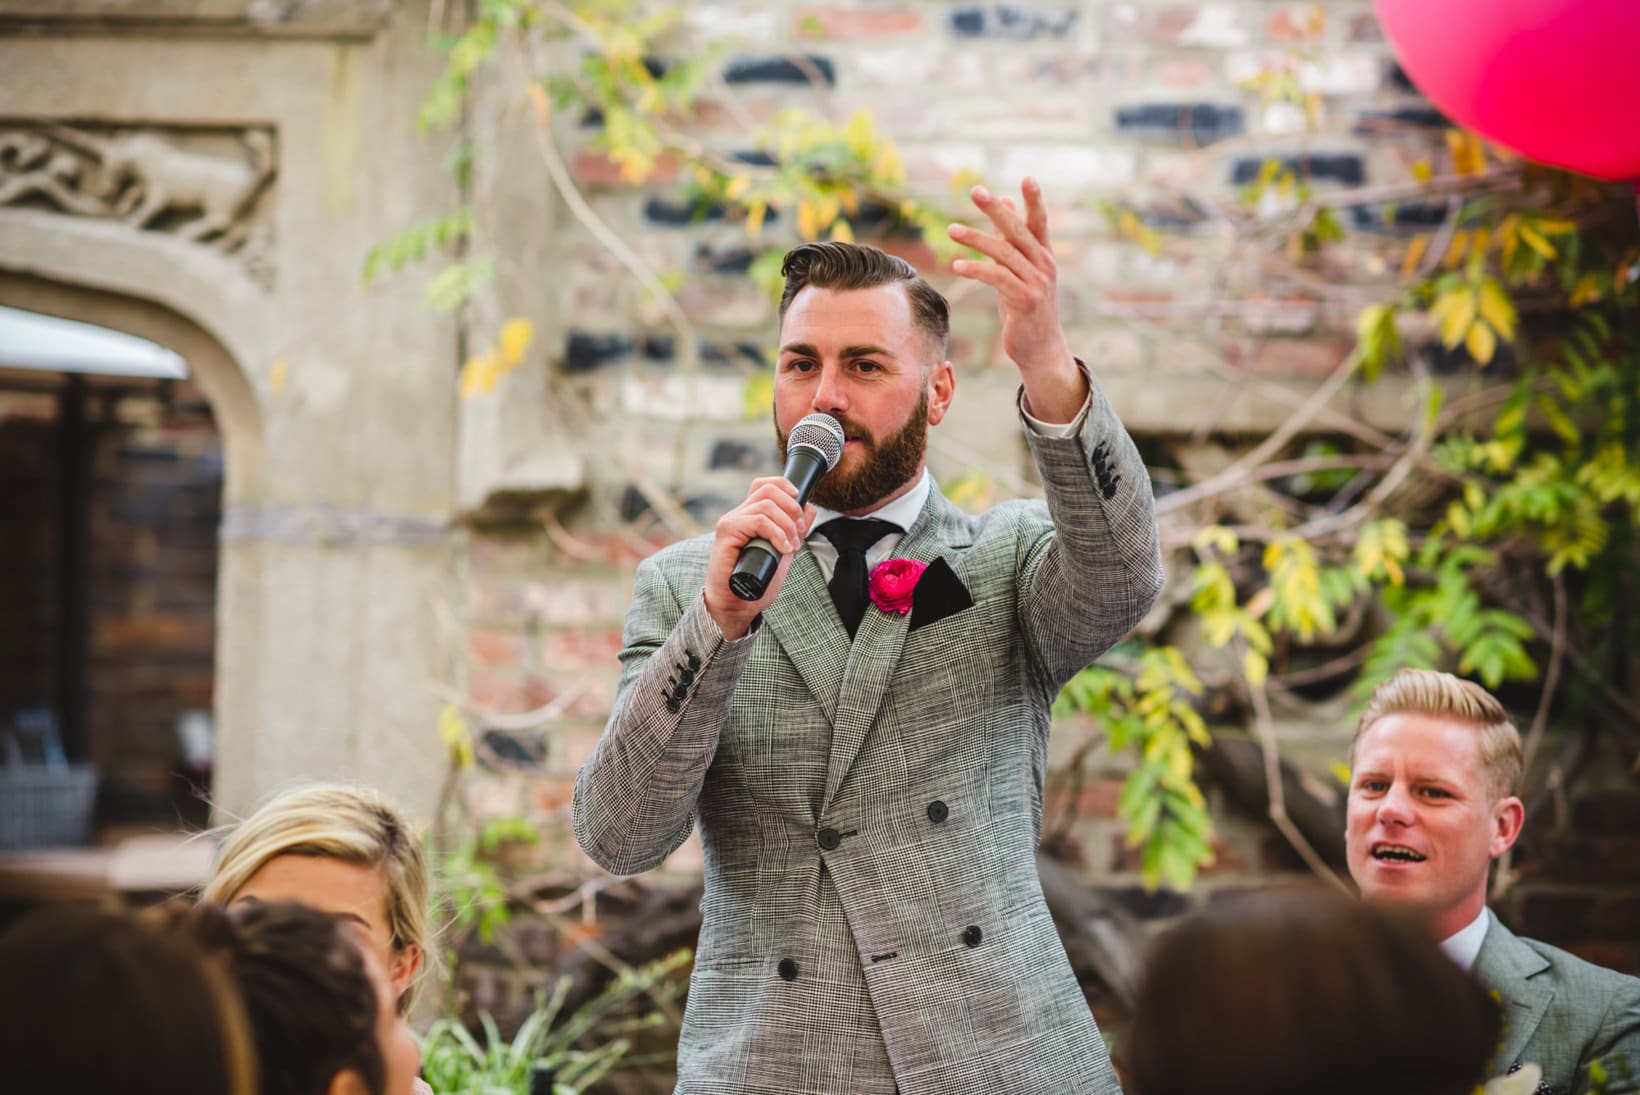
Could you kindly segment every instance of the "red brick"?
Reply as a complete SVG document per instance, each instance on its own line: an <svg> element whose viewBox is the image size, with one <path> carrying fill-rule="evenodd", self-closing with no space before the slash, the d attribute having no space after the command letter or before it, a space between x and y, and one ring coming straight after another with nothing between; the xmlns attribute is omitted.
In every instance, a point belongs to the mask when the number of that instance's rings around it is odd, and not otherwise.
<svg viewBox="0 0 1640 1095"><path fill-rule="evenodd" d="M479 665L516 665L519 659L521 637L514 633L480 629L474 629L468 633L468 656L473 663Z"/></svg>
<svg viewBox="0 0 1640 1095"><path fill-rule="evenodd" d="M1331 373L1350 352L1353 343L1339 339L1309 339L1271 338L1260 340L1252 347L1239 343L1233 343L1225 348L1225 357L1237 366L1259 373L1282 376L1324 376Z"/></svg>
<svg viewBox="0 0 1640 1095"><path fill-rule="evenodd" d="M588 186L615 186L669 185L676 181L678 170L678 160L670 155L658 157L651 172L642 179L630 180L622 176L620 165L601 151L585 149L575 155L572 165L572 171L577 181Z"/></svg>
<svg viewBox="0 0 1640 1095"><path fill-rule="evenodd" d="M1215 70L1204 61L1194 58L1171 58L1157 64L1153 72L1154 80L1165 87L1184 89L1201 87L1213 81L1215 77Z"/></svg>
<svg viewBox="0 0 1640 1095"><path fill-rule="evenodd" d="M1318 13L1318 5L1300 5L1302 6L1280 8L1269 15L1266 21L1266 35L1270 40L1280 42L1296 42L1314 40L1324 28L1324 15Z"/></svg>
<svg viewBox="0 0 1640 1095"><path fill-rule="evenodd" d="M549 672L588 669L614 671L618 666L618 655L622 645L622 633L619 626L595 630L559 629L548 631L539 637L539 667Z"/></svg>
<svg viewBox="0 0 1640 1095"><path fill-rule="evenodd" d="M189 630L188 621L173 615L148 614L139 616L104 616L97 621L96 645L106 647L141 647L146 648L177 643L184 640Z"/></svg>
<svg viewBox="0 0 1640 1095"><path fill-rule="evenodd" d="M879 39L914 36L923 30L923 18L919 12L903 9L867 10L837 7L799 8L794 15L794 27L801 36L831 39Z"/></svg>
<svg viewBox="0 0 1640 1095"><path fill-rule="evenodd" d="M568 807L572 800L574 788L574 779L567 777L542 777L532 781L530 788L531 800L534 808L544 813L555 813Z"/></svg>

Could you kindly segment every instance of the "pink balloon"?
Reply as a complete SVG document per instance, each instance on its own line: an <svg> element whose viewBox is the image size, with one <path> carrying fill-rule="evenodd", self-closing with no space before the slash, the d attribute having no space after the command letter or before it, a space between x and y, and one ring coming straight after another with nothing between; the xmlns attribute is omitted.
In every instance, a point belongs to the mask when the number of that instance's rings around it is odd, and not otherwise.
<svg viewBox="0 0 1640 1095"><path fill-rule="evenodd" d="M1374 0L1379 19L1407 75L1432 101L1456 122L1531 159L1612 180L1640 182L1640 0Z"/></svg>

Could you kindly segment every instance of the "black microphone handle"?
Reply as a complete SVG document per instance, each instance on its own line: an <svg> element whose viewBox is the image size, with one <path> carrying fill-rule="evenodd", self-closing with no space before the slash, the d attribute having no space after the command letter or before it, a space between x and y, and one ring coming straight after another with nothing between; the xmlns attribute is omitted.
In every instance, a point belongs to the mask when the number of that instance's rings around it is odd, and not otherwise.
<svg viewBox="0 0 1640 1095"><path fill-rule="evenodd" d="M739 599L755 602L763 596L778 567L781 555L770 542L762 538L753 538L742 547L729 580L729 588ZM783 476L797 487L797 499L800 506L804 505L818 480L829 470L821 453L807 445L789 449Z"/></svg>

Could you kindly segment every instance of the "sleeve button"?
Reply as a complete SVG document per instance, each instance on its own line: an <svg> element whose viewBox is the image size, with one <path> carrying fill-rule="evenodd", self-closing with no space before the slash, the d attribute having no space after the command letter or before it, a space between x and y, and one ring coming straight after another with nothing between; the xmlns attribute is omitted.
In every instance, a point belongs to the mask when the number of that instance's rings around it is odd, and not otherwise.
<svg viewBox="0 0 1640 1095"><path fill-rule="evenodd" d="M929 820L937 824L945 821L950 813L946 804L940 800L934 800L928 804L926 813Z"/></svg>
<svg viewBox="0 0 1640 1095"><path fill-rule="evenodd" d="M983 933L980 927L976 925L971 925L964 929L961 937L964 944L970 948L978 947L982 941L983 937Z"/></svg>
<svg viewBox="0 0 1640 1095"><path fill-rule="evenodd" d="M777 967L777 972L782 979L788 982L795 980L798 974L798 966L793 959L787 957L781 959Z"/></svg>

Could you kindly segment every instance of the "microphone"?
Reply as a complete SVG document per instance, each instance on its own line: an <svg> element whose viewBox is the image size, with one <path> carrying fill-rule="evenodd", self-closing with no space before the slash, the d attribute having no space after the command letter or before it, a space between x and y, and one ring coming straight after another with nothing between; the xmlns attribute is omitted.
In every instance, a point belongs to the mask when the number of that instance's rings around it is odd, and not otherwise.
<svg viewBox="0 0 1640 1095"><path fill-rule="evenodd" d="M813 413L802 419L788 435L786 461L782 476L797 487L798 506L804 505L818 480L835 466L841 456L845 440L842 428L835 418L825 413ZM762 597L778 566L781 556L772 543L762 538L754 538L743 546L729 580L730 590L743 601L755 601Z"/></svg>

